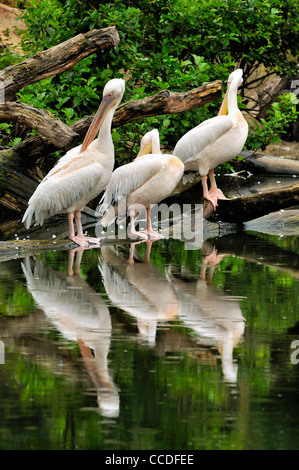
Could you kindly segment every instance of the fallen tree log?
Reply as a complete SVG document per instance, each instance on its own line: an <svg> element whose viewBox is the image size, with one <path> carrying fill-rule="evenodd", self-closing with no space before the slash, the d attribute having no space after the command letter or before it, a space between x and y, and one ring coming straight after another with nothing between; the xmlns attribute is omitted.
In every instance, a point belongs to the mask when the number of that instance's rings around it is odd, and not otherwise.
<svg viewBox="0 0 299 470"><path fill-rule="evenodd" d="M221 97L222 83L219 79L214 81L207 83L197 88L184 92L179 92L173 93L168 90L164 90L154 95L141 99L122 104L116 111L113 122L114 126L118 127L130 122L135 121L142 118L165 114L177 114L192 109L204 106L206 104L220 97Z"/></svg>
<svg viewBox="0 0 299 470"><path fill-rule="evenodd" d="M298 160L280 157L267 156L262 154L254 154L249 151L243 151L240 155L245 159L239 163L239 166L247 170L251 173L256 174L264 174L287 175L299 175L299 162Z"/></svg>
<svg viewBox="0 0 299 470"><path fill-rule="evenodd" d="M30 106L23 103L15 102L7 102L0 105L0 122L18 122L26 125L26 126L36 130L50 141L54 145L59 148L68 149L71 144L79 137L78 134L47 110L39 109Z"/></svg>
<svg viewBox="0 0 299 470"><path fill-rule="evenodd" d="M119 36L116 27L109 27L98 30L93 30L85 34L80 34L47 50L37 52L34 56L19 63L5 68L0 73L0 78L5 96L5 100L14 100L17 92L24 87L28 85L61 73L71 68L84 58L100 50L115 46L119 44Z"/></svg>
<svg viewBox="0 0 299 470"><path fill-rule="evenodd" d="M288 187L277 190L266 191L262 193L244 196L227 200L218 200L218 205L215 212L210 201L204 201L203 215L206 220L219 220L223 222L227 222L237 224L242 224L247 221L253 220L257 218L276 211L297 205L299 204L299 183L297 183Z"/></svg>
<svg viewBox="0 0 299 470"><path fill-rule="evenodd" d="M23 212L27 206L28 199L32 194L37 186L39 181L30 170L29 168L26 168L26 160L19 156L14 156L14 158L10 158L10 154L8 150L6 155L1 157L0 164L0 207L18 215Z"/></svg>

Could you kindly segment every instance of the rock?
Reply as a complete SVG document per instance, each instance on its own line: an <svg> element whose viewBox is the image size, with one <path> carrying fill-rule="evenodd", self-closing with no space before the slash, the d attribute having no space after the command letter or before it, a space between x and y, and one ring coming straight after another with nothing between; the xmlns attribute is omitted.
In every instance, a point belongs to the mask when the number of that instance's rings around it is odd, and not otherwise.
<svg viewBox="0 0 299 470"><path fill-rule="evenodd" d="M257 154L251 156L251 152L242 152L242 156L245 158L244 165L247 170L252 173L261 174L291 175L299 176L299 160L276 157ZM298 157L299 155L299 148L298 150Z"/></svg>
<svg viewBox="0 0 299 470"><path fill-rule="evenodd" d="M245 230L254 231L267 234L285 236L299 235L299 209L295 209L291 210L283 210L273 213L267 215L259 218L252 221L246 222L244 226Z"/></svg>

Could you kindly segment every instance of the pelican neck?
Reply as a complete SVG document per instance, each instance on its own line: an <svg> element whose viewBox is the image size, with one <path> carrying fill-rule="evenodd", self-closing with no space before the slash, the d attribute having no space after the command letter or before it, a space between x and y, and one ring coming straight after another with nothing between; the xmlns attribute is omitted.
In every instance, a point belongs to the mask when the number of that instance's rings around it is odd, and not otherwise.
<svg viewBox="0 0 299 470"><path fill-rule="evenodd" d="M98 142L102 142L108 139L112 141L111 131L113 116L114 116L115 108L113 108L107 113L106 117L103 122L101 127L100 128L97 139Z"/></svg>
<svg viewBox="0 0 299 470"><path fill-rule="evenodd" d="M234 112L235 111L239 111L238 104L237 95L239 83L237 79L233 80L230 86L228 93L227 104L228 102L228 113Z"/></svg>
<svg viewBox="0 0 299 470"><path fill-rule="evenodd" d="M161 153L160 146L160 141L158 136L154 136L152 139L152 153L155 154L159 154Z"/></svg>

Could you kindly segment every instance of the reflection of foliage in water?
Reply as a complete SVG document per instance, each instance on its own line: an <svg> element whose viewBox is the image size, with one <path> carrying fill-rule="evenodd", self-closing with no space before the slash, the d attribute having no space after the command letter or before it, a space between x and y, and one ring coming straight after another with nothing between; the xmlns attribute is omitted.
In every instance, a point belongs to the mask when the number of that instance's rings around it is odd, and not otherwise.
<svg viewBox="0 0 299 470"><path fill-rule="evenodd" d="M19 262L14 261L10 261L6 263L0 263L0 318L3 316L15 317L28 315L32 310L34 303L32 297L23 283L23 279L15 278L16 273L20 271Z"/></svg>
<svg viewBox="0 0 299 470"><path fill-rule="evenodd" d="M33 303L30 294L26 291L21 283L16 283L11 293L10 289L1 289L1 293L0 316L22 316L26 315L32 311Z"/></svg>
<svg viewBox="0 0 299 470"><path fill-rule="evenodd" d="M299 240L298 236L286 236L288 237L276 235L260 234L256 231L255 235L274 244L291 252L295 253L299 255Z"/></svg>
<svg viewBox="0 0 299 470"><path fill-rule="evenodd" d="M281 383L289 391L289 404L294 402L294 385L298 379L298 369L289 361L289 344L294 337L287 332L298 322L298 280L290 274L272 266L243 259L237 256L226 255L215 269L213 285L228 295L241 297L240 306L246 321L244 341L235 348L234 355L239 365L238 383L234 391L223 380L219 357L213 349L196 346L186 329L177 322L171 332L184 340L181 347L166 340L170 327L158 329L156 350L137 342L134 324L116 307L111 309L113 332L109 358L114 380L121 392L121 413L117 420L103 420L94 410L96 398L92 393L86 394L86 388L90 386L82 365L77 345L65 339L53 329L44 329L14 339L2 371L3 383L9 384L9 395L4 387L0 387L2 427L7 435L0 445L4 448L107 449L208 449L293 448L293 439L278 432L286 419L277 412L286 401L279 401ZM162 240L152 244L151 261L162 272L172 265L194 280L198 279L202 261L201 250L187 251L180 241ZM34 311L33 301L21 279L18 259L6 264L15 274L10 283L1 277L2 306L25 304L24 312ZM104 292L97 265L101 250L85 250L81 267L82 276L96 292ZM42 262L53 269L65 272L67 267L67 251L40 254ZM271 240L287 249L287 239L273 239L267 236L267 240ZM16 412L18 416L13 421L10 407L19 402ZM136 247L140 256L144 255L145 243ZM32 335L40 349L30 346L29 339ZM270 437L261 442L260 435ZM276 415L267 411L272 406ZM272 428L277 433L272 440ZM290 239L292 248L295 242ZM264 397L264 402L257 397Z"/></svg>

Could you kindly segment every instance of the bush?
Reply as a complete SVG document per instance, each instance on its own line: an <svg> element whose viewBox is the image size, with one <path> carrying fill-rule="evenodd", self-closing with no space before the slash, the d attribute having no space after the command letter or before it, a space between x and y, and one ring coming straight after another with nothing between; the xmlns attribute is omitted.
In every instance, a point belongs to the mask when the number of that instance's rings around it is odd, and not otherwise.
<svg viewBox="0 0 299 470"><path fill-rule="evenodd" d="M290 123L295 122L299 115L299 112L296 107L299 103L299 101L294 93L286 93L279 97L279 101L273 103L270 109L267 111L268 119L261 119L262 127L255 123L251 128L246 144L247 148L255 151L259 149L265 150L266 147L272 142L279 142L280 138L280 135L286 133L286 129L288 128Z"/></svg>

